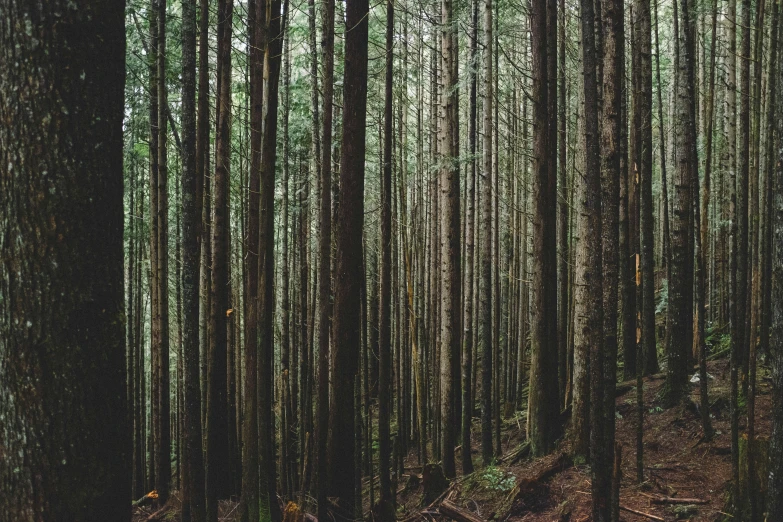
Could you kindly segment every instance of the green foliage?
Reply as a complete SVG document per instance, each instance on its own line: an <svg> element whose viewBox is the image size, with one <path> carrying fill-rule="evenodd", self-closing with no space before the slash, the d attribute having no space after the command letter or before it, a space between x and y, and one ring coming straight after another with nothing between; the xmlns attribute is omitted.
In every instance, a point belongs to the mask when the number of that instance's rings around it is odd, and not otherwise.
<svg viewBox="0 0 783 522"><path fill-rule="evenodd" d="M668 279L662 279L661 284L661 288L659 292L657 297L658 297L656 305L656 315L667 313L666 312L668 304Z"/></svg>
<svg viewBox="0 0 783 522"><path fill-rule="evenodd" d="M466 478L465 485L467 490L472 490L477 489L492 492L507 493L511 491L516 484L516 478L514 474L503 470L493 464L486 468L476 472Z"/></svg>

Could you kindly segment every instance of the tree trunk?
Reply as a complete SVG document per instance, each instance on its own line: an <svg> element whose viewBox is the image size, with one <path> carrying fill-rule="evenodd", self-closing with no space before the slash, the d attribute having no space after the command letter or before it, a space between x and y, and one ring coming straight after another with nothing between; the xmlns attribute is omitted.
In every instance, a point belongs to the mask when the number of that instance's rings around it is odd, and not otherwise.
<svg viewBox="0 0 783 522"><path fill-rule="evenodd" d="M457 436L455 422L458 418L455 406L457 385L454 373L460 348L460 216L459 183L455 146L458 135L457 117L457 85L455 48L456 44L456 23L452 19L452 0L442 0L441 60L443 75L443 90L441 96L443 118L442 135L443 148L440 155L439 184L441 200L440 224L441 276L440 298L441 302L440 327L440 363L441 397L440 408L442 417L441 444L442 458L445 476L450 479L456 476L454 453Z"/></svg>
<svg viewBox="0 0 783 522"><path fill-rule="evenodd" d="M318 343L319 349L318 372L318 417L316 430L317 440L317 490L318 520L326 520L327 514L328 467L327 442L329 419L329 350L332 304L331 254L332 250L331 215L332 211L331 192L331 168L332 138L334 74L334 22L335 0L326 0L322 21L323 67L324 71L323 84L322 156L321 165L321 188L319 214L320 227L318 249L319 256L318 295Z"/></svg>
<svg viewBox="0 0 783 522"><path fill-rule="evenodd" d="M687 387L688 357L687 349L692 346L692 298L692 274L688 271L691 248L693 209L692 187L695 153L693 86L693 54L692 35L693 11L687 0L683 0L678 17L678 58L676 92L676 145L677 167L675 172L674 217L672 225L672 262L670 271L667 331L667 349L668 357L664 401L671 407L684 397Z"/></svg>
<svg viewBox="0 0 783 522"><path fill-rule="evenodd" d="M393 516L393 503L390 469L391 449L390 426L392 396L391 395L391 347L392 253L392 192L393 106L393 58L394 4L393 0L387 0L385 86L384 124L383 141L383 167L381 183L381 245L379 327L379 343L378 347L379 369L378 400L378 436L380 491L379 508L376 515L382 520L387 520Z"/></svg>
<svg viewBox="0 0 783 522"><path fill-rule="evenodd" d="M492 444L492 359L493 352L492 317L492 218L492 135L493 71L492 49L493 45L492 0L484 0L483 11L484 50L483 55L484 81L483 130L483 157L482 174L483 180L481 202L482 207L481 218L483 232L481 242L481 271L479 287L480 308L479 313L479 325L482 360L481 361L482 376L481 383L481 413L482 457L484 465L488 465L493 457Z"/></svg>
<svg viewBox="0 0 783 522"><path fill-rule="evenodd" d="M602 468L596 470L601 488L592 488L598 505L593 508L599 519L610 520L613 490L610 485L612 475L615 444L615 388L617 369L617 351L619 243L619 204L621 169L622 137L622 88L624 32L624 9L622 0L608 0L602 6L604 45L604 56L597 59L603 59L603 103L601 133L601 203L601 238L603 273L603 336L604 368L598 369L603 372L604 400L602 407L603 440L598 441L602 446Z"/></svg>
<svg viewBox="0 0 783 522"><path fill-rule="evenodd" d="M551 377L557 374L557 355L556 332L557 317L556 236L556 169L549 169L550 147L555 145L550 142L547 129L550 118L548 96L548 82L556 80L548 78L548 56L547 33L557 28L548 26L547 9L554 9L554 2L550 0L534 0L532 4L531 27L533 87L534 154L533 179L533 225L534 229L533 246L533 310L531 328L531 367L530 374L528 431L534 457L550 453L560 433L558 383Z"/></svg>
<svg viewBox="0 0 783 522"><path fill-rule="evenodd" d="M207 504L207 521L214 522L218 519L218 499L227 498L230 493L230 474L228 444L228 383L227 379L228 363L228 341L227 337L229 321L228 264L229 195L231 92L231 52L233 0L221 0L218 9L218 62L217 71L218 85L215 169L213 184L211 286L211 303L209 327L210 342L208 359L207 392L206 490Z"/></svg>
<svg viewBox="0 0 783 522"><path fill-rule="evenodd" d="M157 208L158 234L157 241L158 273L156 279L159 310L159 346L157 366L159 383L158 387L156 425L156 470L158 501L161 505L167 503L171 481L171 456L170 409L169 344L168 233L168 204L167 109L168 105L166 78L166 0L157 0L158 16L157 68L158 116L158 204Z"/></svg>
<svg viewBox="0 0 783 522"><path fill-rule="evenodd" d="M10 25L0 32L0 69L4 70L0 88L0 113L4 122L0 129L0 211L3 233L3 254L0 263L2 325L0 331L0 417L4 418L0 441L5 457L0 472L0 518L7 520L130 520L131 434L127 413L123 289L123 106L125 67L124 3L54 2L43 4L5 0L0 3L0 12L29 30L12 30Z"/></svg>
<svg viewBox="0 0 783 522"><path fill-rule="evenodd" d="M263 519L280 520L281 516L276 491L276 464L274 456L273 388L274 378L273 362L274 350L273 341L274 281L274 192L277 151L278 92L282 49L281 0L265 2L264 28L267 39L264 50L263 123L260 173L261 181L259 233L259 330L258 377L260 386L259 395L259 458L261 465L259 477L259 514Z"/></svg>
<svg viewBox="0 0 783 522"><path fill-rule="evenodd" d="M776 520L783 517L783 143L780 138L783 134L783 125L778 118L777 125L778 154L774 175L774 201L771 206L773 212L771 216L772 232L772 254L771 333L770 353L772 361L772 411L772 433L770 445L768 500L769 498L767 520ZM780 101L775 108L780 109Z"/></svg>
<svg viewBox="0 0 783 522"><path fill-rule="evenodd" d="M329 432L330 496L336 497L335 506L340 516L353 518L355 512L356 500L354 488L355 445L354 406L351 400L358 364L359 331L355 328L360 318L360 296L362 253L362 232L364 220L364 176L367 93L368 40L369 0L349 0L346 4L345 64L343 106L343 132L341 148L339 204L336 227L337 244L335 261L336 271L334 310L334 341L332 354L331 409Z"/></svg>
<svg viewBox="0 0 783 522"><path fill-rule="evenodd" d="M196 6L193 0L182 2L182 167L181 188L182 201L182 308L184 396L183 453L184 461L182 483L182 499L183 521L205 522L205 490L202 439L201 402L199 383L199 271L200 254L198 244L201 217L197 193L198 177L196 166Z"/></svg>
<svg viewBox="0 0 783 522"><path fill-rule="evenodd" d="M263 27L265 15L262 1L251 0L248 5L248 24L250 47L249 59L250 83L250 149L251 153L249 174L247 242L246 256L245 315L244 327L245 343L245 396L243 420L243 440L242 518L246 522L259 520L259 456L258 433L258 307L259 251L259 222L261 145L262 135L261 130L263 118L262 106L263 98Z"/></svg>

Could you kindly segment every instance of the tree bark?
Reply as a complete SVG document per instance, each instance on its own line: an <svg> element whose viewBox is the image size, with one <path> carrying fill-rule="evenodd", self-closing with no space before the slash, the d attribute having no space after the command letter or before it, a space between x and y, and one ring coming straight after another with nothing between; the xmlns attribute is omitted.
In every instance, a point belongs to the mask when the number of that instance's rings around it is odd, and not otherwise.
<svg viewBox="0 0 783 522"><path fill-rule="evenodd" d="M327 442L329 421L329 350L332 304L332 277L331 272L332 234L331 169L334 75L334 36L335 0L326 0L323 12L322 27L323 66L324 70L323 85L322 155L321 165L321 188L319 214L320 228L318 250L319 255L318 296L318 344L319 348L318 377L317 466L317 498L318 520L327 520L328 464Z"/></svg>
<svg viewBox="0 0 783 522"><path fill-rule="evenodd" d="M123 136L125 59L124 2L49 2L42 4L5 0L0 5L5 18L30 30L14 30L7 22L0 31L0 117L4 123L0 128L0 227L4 230L0 272L2 324L0 328L0 415L4 420L0 441L5 457L0 470L0 518L7 520L130 520L131 438L127 404L123 292Z"/></svg>
<svg viewBox="0 0 783 522"><path fill-rule="evenodd" d="M533 0L531 12L534 134L533 139L533 211L533 308L531 328L531 357L528 432L534 456L542 456L551 452L560 433L558 383L551 377L557 374L557 355L556 332L557 317L556 236L556 170L548 166L552 144L547 130L550 117L548 97L548 81L556 81L548 77L548 57L547 32L557 28L548 26L547 9L554 9L549 4L553 0Z"/></svg>
<svg viewBox="0 0 783 522"><path fill-rule="evenodd" d="M181 181L182 207L182 308L184 396L183 453L184 461L182 483L182 499L183 521L204 522L206 513L205 508L204 469L202 442L201 401L199 382L199 272L200 254L198 245L201 216L197 194L198 174L196 167L196 5L194 0L182 0L182 9L182 173Z"/></svg>
<svg viewBox="0 0 783 522"><path fill-rule="evenodd" d="M358 367L359 332L356 328L360 317L360 297L362 250L362 232L364 220L364 175L367 95L368 23L369 4L367 0L350 0L346 3L345 64L343 106L343 132L341 148L339 202L336 227L337 244L335 263L336 267L335 294L333 319L334 341L332 353L331 412L329 431L330 496L336 497L335 506L339 517L354 518L356 499L354 488L355 456L356 451L354 418L353 389Z"/></svg>
<svg viewBox="0 0 783 522"><path fill-rule="evenodd" d="M273 363L274 355L273 322L274 300L274 193L277 144L278 96L282 49L281 0L272 0L264 3L264 25L267 41L264 48L263 123L260 172L261 184L259 230L259 330L258 377L260 386L259 395L259 458L261 466L259 477L259 513L262 519L270 519L277 522L281 517L276 491L276 467L274 447L273 389L274 377Z"/></svg>
<svg viewBox="0 0 783 522"><path fill-rule="evenodd" d="M391 448L390 425L392 394L391 347L392 254L392 196L393 102L393 44L394 22L394 0L387 0L385 86L384 124L383 139L383 167L381 183L381 245L379 325L379 343L378 347L379 367L378 402L378 436L380 491L380 507L377 511L379 519L385 520L394 512L390 471Z"/></svg>

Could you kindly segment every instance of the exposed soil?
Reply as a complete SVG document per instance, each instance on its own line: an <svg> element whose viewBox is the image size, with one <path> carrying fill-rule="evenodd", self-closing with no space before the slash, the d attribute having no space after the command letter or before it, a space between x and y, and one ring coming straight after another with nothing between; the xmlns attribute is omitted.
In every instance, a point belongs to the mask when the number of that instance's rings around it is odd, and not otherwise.
<svg viewBox="0 0 783 522"><path fill-rule="evenodd" d="M644 390L645 411L644 426L644 483L638 484L636 478L636 382L618 384L616 439L622 446L621 506L667 520L715 521L723 519L731 471L729 413L729 369L727 359L708 363L711 412L715 436L711 442L704 442L698 410L699 384L691 386L691 403L664 410L657 396L665 380L662 374L645 379ZM473 438L474 463L478 471L468 476L457 476L443 497L486 520L531 521L566 521L583 522L591 519L590 475L588 466L568 458L568 447L564 442L552 455L538 459L523 458L517 463L509 464L514 453L524 443L524 420L518 416L504 420L502 429L503 455L496 466L482 467L477 432ZM422 505L421 468L414 449L405 459L405 472L399 479L397 519L408 522L444 520L437 510L438 501L431 506ZM756 404L756 433L759 438L767 438L771 431L770 409L771 405L770 386L764 370L760 367ZM673 505L652 503L658 497L692 498L704 501L676 514ZM236 501L222 502L220 520L236 521ZM653 520L622 510L619 518L631 522ZM172 508L164 520L179 520L176 491ZM152 510L148 508L135 512L134 521L145 520ZM369 480L364 480L365 513L369 512ZM313 499L299 498L305 511L314 512ZM745 429L747 419L743 411L739 429ZM544 480L539 480L543 471L547 472Z"/></svg>

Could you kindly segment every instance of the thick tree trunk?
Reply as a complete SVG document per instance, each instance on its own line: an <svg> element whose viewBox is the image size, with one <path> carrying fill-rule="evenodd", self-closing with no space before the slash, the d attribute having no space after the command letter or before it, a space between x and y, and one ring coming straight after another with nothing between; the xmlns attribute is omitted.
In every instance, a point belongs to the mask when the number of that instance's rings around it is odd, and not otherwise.
<svg viewBox="0 0 783 522"><path fill-rule="evenodd" d="M531 441L533 455L538 456L551 452L560 433L559 396L558 383L553 377L557 372L557 355L556 332L557 317L556 231L556 169L549 168L550 148L555 146L549 140L548 125L550 118L548 96L548 82L556 80L548 78L548 56L547 31L554 31L556 27L549 27L547 9L555 9L553 0L532 0L531 27L533 87L534 155L533 178L533 272L532 281L533 293L531 333L531 361L529 395L528 435Z"/></svg>
<svg viewBox="0 0 783 522"><path fill-rule="evenodd" d="M369 4L367 0L349 0L346 4L346 17L342 153L340 163L340 185L336 229L337 243L335 263L334 342L332 351L331 410L329 433L329 449L330 493L335 499L338 517L353 518L356 504L354 487L355 457L356 451L354 418L353 389L358 363L359 332L356 328L360 318L360 296L362 253L362 232L364 221L364 176L367 93L368 40L368 22Z"/></svg>
<svg viewBox="0 0 783 522"><path fill-rule="evenodd" d="M687 388L688 350L692 345L692 274L688 271L693 229L693 197L691 192L694 175L695 146L693 100L693 52L692 37L693 10L687 0L683 0L678 16L678 60L676 92L676 145L677 167L675 172L674 217L672 225L672 262L670 272L667 330L667 348L668 358L664 400L671 407L683 398Z"/></svg>
<svg viewBox="0 0 783 522"><path fill-rule="evenodd" d="M0 5L4 18L30 30L14 30L6 23L0 33L0 118L4 123L0 128L0 228L4 229L0 274L2 325L0 329L0 443L5 457L0 470L0 519L19 521L47 520L130 521L131 437L126 390L123 288L123 101L125 70L124 2L49 2L42 4L5 0Z"/></svg>
<svg viewBox="0 0 783 522"><path fill-rule="evenodd" d="M215 169L213 184L211 284L211 301L209 327L210 338L207 375L206 458L206 476L207 520L213 522L217 520L219 499L227 498L230 493L229 439L228 408L228 340L227 336L229 323L228 262L229 197L231 92L231 53L233 0L221 0L218 9L218 85Z"/></svg>

